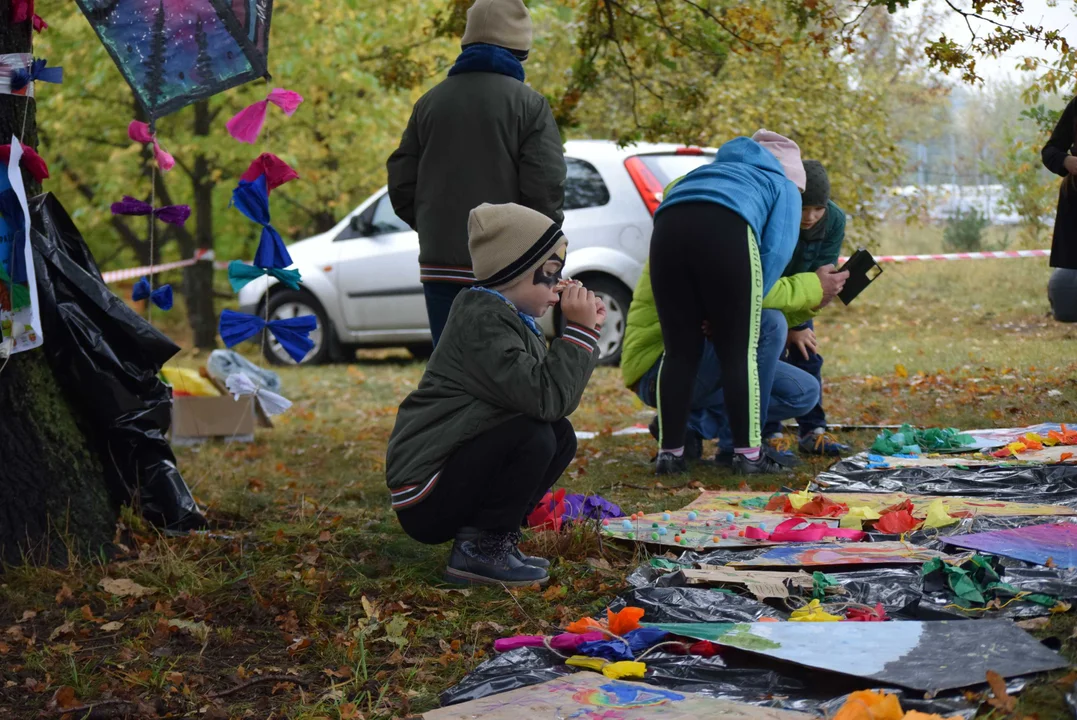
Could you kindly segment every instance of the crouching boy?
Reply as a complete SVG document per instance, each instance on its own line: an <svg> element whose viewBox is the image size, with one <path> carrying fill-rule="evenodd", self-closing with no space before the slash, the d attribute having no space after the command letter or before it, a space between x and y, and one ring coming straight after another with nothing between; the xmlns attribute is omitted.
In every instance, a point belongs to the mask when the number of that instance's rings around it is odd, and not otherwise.
<svg viewBox="0 0 1077 720"><path fill-rule="evenodd" d="M596 343L606 310L599 299L578 284L561 281L567 242L559 227L544 215L515 204L482 205L471 212L467 231L477 285L456 298L443 334L418 387L401 404L387 451L386 474L393 505L405 533L425 544L454 541L445 576L450 582L524 585L548 581L548 560L525 556L517 547L525 518L566 469L576 452L575 432L567 418L576 408L597 361ZM558 303L568 324L563 336L549 346L535 321Z"/></svg>

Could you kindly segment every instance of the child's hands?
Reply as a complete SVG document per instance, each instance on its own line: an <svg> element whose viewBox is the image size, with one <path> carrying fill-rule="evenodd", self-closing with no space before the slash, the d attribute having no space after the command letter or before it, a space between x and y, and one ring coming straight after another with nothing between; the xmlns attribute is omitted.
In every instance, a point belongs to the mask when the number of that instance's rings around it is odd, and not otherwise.
<svg viewBox="0 0 1077 720"><path fill-rule="evenodd" d="M805 360L810 360L810 354L816 354L818 347L817 340L812 329L806 328L802 330L791 330L788 332L787 345L790 350L797 349Z"/></svg>
<svg viewBox="0 0 1077 720"><path fill-rule="evenodd" d="M607 310L602 299L596 296L595 298L596 308L598 319L595 325L595 329L601 329L605 323L607 316Z"/></svg>
<svg viewBox="0 0 1077 720"><path fill-rule="evenodd" d="M600 320L605 321L605 307L595 296L593 292L589 291L580 284L575 284L566 288L561 295L561 310L567 321L584 327L593 328L597 327ZM599 313L599 307L601 307L601 319Z"/></svg>

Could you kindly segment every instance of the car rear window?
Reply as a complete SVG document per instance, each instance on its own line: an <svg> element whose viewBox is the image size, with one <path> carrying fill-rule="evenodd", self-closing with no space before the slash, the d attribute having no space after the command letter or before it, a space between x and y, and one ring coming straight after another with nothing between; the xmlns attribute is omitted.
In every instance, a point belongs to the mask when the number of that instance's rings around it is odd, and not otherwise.
<svg viewBox="0 0 1077 720"><path fill-rule="evenodd" d="M664 154L662 155L642 155L638 157L654 175L663 188L671 182L681 177L699 166L713 162L714 154L686 155Z"/></svg>

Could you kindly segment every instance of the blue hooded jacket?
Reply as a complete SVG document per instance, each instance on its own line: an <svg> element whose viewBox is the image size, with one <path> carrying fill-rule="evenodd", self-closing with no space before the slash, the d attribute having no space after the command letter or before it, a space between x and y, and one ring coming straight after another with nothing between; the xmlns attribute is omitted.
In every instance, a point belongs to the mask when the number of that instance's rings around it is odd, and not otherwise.
<svg viewBox="0 0 1077 720"><path fill-rule="evenodd" d="M740 137L721 145L714 162L697 168L686 175L668 191L656 215L677 204L695 202L712 202L726 207L740 215L752 229L760 250L765 296L778 281L792 256L799 238L801 214L801 195L795 184L785 176L782 166L773 154L750 138Z"/></svg>

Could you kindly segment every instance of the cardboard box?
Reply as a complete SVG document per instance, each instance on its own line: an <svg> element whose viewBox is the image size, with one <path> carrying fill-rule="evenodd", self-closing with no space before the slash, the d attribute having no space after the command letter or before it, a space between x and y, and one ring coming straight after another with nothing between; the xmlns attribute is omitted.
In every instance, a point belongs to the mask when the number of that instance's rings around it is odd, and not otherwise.
<svg viewBox="0 0 1077 720"><path fill-rule="evenodd" d="M173 397L171 438L174 445L192 445L212 439L222 439L228 441L251 442L254 438L255 427L273 427L254 398L249 396L234 400L230 394L219 397Z"/></svg>

